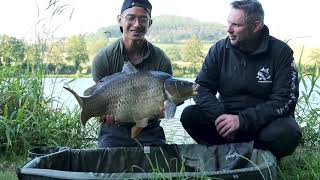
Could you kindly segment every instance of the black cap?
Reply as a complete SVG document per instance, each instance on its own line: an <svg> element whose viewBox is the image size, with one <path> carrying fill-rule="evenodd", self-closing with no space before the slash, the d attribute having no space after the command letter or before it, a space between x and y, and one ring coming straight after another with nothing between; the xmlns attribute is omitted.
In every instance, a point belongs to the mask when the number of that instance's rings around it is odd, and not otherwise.
<svg viewBox="0 0 320 180"><path fill-rule="evenodd" d="M127 9L136 6L144 8L149 14L151 18L151 13L152 7L151 3L147 0L125 0L123 3L121 10L121 13L120 14ZM123 33L123 30L121 26L120 29L121 33Z"/></svg>
<svg viewBox="0 0 320 180"><path fill-rule="evenodd" d="M121 13L127 9L135 6L141 7L145 9L149 14L151 16L152 5L151 4L148 0L125 0L123 3L121 10Z"/></svg>

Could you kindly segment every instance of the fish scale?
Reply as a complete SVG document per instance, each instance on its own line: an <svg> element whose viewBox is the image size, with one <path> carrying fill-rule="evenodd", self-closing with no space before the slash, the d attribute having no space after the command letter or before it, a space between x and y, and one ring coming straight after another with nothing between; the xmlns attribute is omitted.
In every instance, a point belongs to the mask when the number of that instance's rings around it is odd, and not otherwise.
<svg viewBox="0 0 320 180"><path fill-rule="evenodd" d="M117 109L113 112L108 112L111 114L115 114L115 121L119 122L124 123L131 119L135 122L142 120L145 116L152 117L157 117L159 114L160 104L163 104L164 100L163 96L164 92L162 86L163 83L160 83L160 81L154 77L151 77L146 74L142 73L130 81L133 83L127 83L127 86L121 90L121 97L119 101L118 100L118 105L119 109ZM149 83L141 85L141 81ZM135 96L125 96L125 94L131 94ZM154 87L149 89L148 86ZM148 102L152 100L154 102ZM134 104L130 103L133 102Z"/></svg>
<svg viewBox="0 0 320 180"><path fill-rule="evenodd" d="M181 103L197 94L198 85L194 83L177 79L166 73L158 71L136 71L132 65L125 65L122 72L103 78L96 84L85 91L86 96L82 97L72 90L66 87L63 87L73 94L79 103L82 109L80 119L83 125L92 117L98 117L104 115L112 115L116 123L136 123L132 128L132 137L136 137L141 130L148 124L148 120L161 117L163 113L162 109L166 110L165 111L166 118L171 118L174 116L176 105Z"/></svg>

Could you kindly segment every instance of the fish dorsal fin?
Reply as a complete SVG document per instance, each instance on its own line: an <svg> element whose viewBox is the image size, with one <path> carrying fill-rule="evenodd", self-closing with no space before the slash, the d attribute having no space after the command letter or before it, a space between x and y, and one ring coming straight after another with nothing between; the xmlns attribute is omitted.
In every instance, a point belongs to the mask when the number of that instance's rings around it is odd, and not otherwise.
<svg viewBox="0 0 320 180"><path fill-rule="evenodd" d="M138 72L138 71L132 63L128 62L126 62L123 67L122 70L122 72L126 74L130 74Z"/></svg>

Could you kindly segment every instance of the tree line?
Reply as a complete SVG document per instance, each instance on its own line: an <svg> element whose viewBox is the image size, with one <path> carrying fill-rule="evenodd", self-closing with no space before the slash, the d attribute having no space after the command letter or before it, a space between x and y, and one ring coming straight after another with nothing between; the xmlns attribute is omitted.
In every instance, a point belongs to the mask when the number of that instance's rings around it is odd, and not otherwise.
<svg viewBox="0 0 320 180"><path fill-rule="evenodd" d="M47 74L89 74L91 71L90 67L92 59L97 52L105 46L111 43L122 35L117 25L101 28L96 32L83 35L77 35L61 38L54 38L44 42L32 43L6 35L0 35L0 65L9 65L18 66L24 68L31 68L39 64L45 65ZM175 74L179 76L184 76L193 77L199 69L204 57L204 43L212 42L225 36L222 25L211 23L205 23L188 18L175 16L159 16L154 18L154 22L146 38L153 43L160 46L167 54L173 63Z"/></svg>
<svg viewBox="0 0 320 180"><path fill-rule="evenodd" d="M101 28L96 32L83 35L77 35L61 38L54 38L49 41L39 41L36 43L32 43L19 39L5 35L0 35L0 65L4 64L18 66L24 68L31 68L41 64L46 67L46 73L51 74L61 74L66 75L75 74L79 75L86 74L90 74L91 70L91 61L95 54L103 47L111 43L122 35L117 24L112 26ZM185 77L195 77L200 69L208 48L218 40L227 36L225 28L222 24L202 22L189 18L174 16L158 16L153 19L154 21L152 26L146 37L150 41L164 50L173 63L174 76ZM319 49L314 49L311 53L309 58L319 60Z"/></svg>
<svg viewBox="0 0 320 180"><path fill-rule="evenodd" d="M218 40L222 37L226 37L226 28L222 23L203 22L190 18L178 16L170 15L164 15L158 16L152 18L153 22L150 28L146 37L152 42L157 43L180 43L192 38L193 37L197 37L201 41L205 43L211 42L210 43L214 42ZM98 30L99 34L105 33L107 37L111 37L116 38L121 37L121 33L119 29L118 25L111 25L113 26L103 27ZM97 36L94 33L90 36Z"/></svg>

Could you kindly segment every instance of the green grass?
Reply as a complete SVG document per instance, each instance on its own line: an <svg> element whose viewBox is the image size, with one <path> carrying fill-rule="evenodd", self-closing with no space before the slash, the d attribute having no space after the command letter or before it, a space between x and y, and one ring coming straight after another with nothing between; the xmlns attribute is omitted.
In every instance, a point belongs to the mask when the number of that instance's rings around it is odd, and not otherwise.
<svg viewBox="0 0 320 180"><path fill-rule="evenodd" d="M279 179L288 180L293 180L291 179L300 180L319 180L320 178L320 149L314 149L312 150L308 149L304 149L298 148L294 154L290 156L283 158L278 165L278 175Z"/></svg>
<svg viewBox="0 0 320 180"><path fill-rule="evenodd" d="M18 179L16 175L16 169L23 166L27 159L28 158L24 155L17 156L7 155L0 155L0 180L16 180Z"/></svg>
<svg viewBox="0 0 320 180"><path fill-rule="evenodd" d="M15 172L12 171L11 173L11 171L5 172L0 171L0 179L3 180L17 180L18 179L15 173Z"/></svg>

